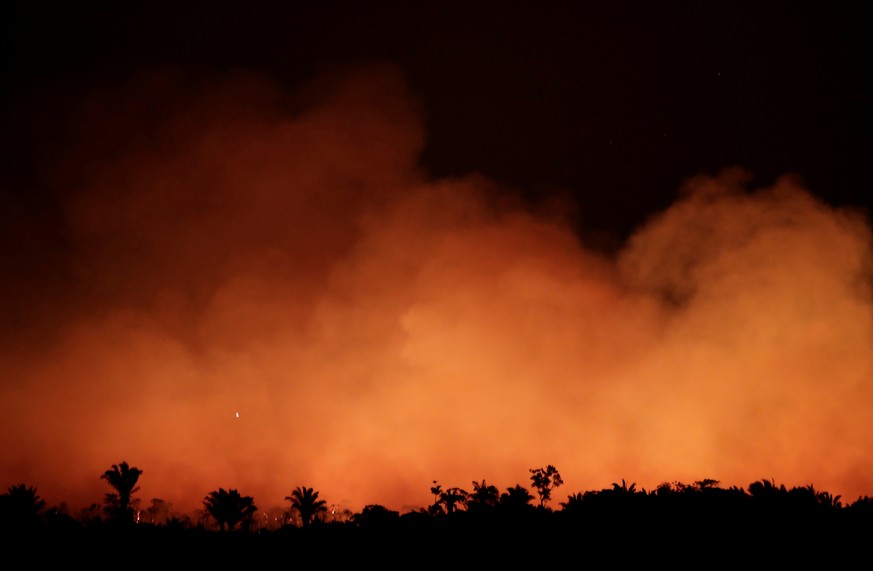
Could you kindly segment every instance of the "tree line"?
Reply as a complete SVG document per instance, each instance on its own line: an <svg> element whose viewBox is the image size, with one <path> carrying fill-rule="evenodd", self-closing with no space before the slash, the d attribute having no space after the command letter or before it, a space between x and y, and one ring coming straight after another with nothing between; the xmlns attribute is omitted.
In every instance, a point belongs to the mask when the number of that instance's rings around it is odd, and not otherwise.
<svg viewBox="0 0 873 571"><path fill-rule="evenodd" d="M150 507L140 510L137 494L143 471L122 461L99 475L111 488L102 501L74 517L59 506L48 506L32 485L15 484L0 496L0 561L65 565L75 560L94 567L117 568L117 562L139 557L137 567L194 566L198 568L271 565L293 552L297 559L322 562L328 567L372 564L406 569L463 560L466 564L508 567L565 565L567 561L601 564L603 556L618 567L663 564L697 569L758 564L785 566L819 564L836 569L870 557L869 541L873 538L873 498L864 495L851 503L811 485L788 488L765 478L742 487L723 488L717 480L705 479L690 483L666 482L649 491L623 480L603 489L571 493L559 499L556 491L565 483L555 465L530 469L529 485L517 484L502 490L482 479L465 488L431 482L432 503L403 513L372 503L355 513L329 506L316 489L301 484L283 498L289 503L277 513L258 510L253 497L234 489L213 489L202 500L203 508L196 517L161 514L162 500L154 498Z"/></svg>
<svg viewBox="0 0 873 571"><path fill-rule="evenodd" d="M332 509L313 487L297 486L285 498L288 508L270 518L266 512L259 512L253 497L234 489L217 488L202 499L203 510L198 518L168 514L165 501L153 498L151 507L141 510L136 495L143 471L123 461L113 465L100 476L111 488L100 506L93 505L75 518L58 507L48 507L35 488L23 483L11 486L0 497L0 519L4 530L35 528L56 525L91 527L102 525L119 527L140 525L203 529L208 531L245 533L279 528L339 525L363 527L385 525L418 518L505 517L552 515L577 522L593 518L603 522L614 516L633 514L636 518L655 513L662 515L679 512L701 516L707 510L714 513L747 514L793 517L826 517L844 513L873 519L873 498L864 495L851 503L811 485L790 488L765 479L753 482L746 488L722 488L717 480L705 479L691 483L665 482L649 492L623 480L606 489L572 493L553 507L553 496L564 480L554 465L530 469L530 490L519 483L502 491L485 480L472 481L472 488L446 487L434 480L430 489L434 501L428 506L402 514L378 504L367 505L358 513Z"/></svg>

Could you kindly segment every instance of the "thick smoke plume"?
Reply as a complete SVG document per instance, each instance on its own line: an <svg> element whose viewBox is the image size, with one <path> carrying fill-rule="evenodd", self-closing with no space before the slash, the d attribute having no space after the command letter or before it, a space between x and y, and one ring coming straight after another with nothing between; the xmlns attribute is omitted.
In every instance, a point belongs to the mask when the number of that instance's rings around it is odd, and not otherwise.
<svg viewBox="0 0 873 571"><path fill-rule="evenodd" d="M0 417L0 485L29 484L51 504L67 503L72 511L101 501L109 487L98 476L122 460L143 470L139 499L161 498L182 512L198 509L205 495L222 486L252 496L260 509L290 505L284 499L297 486L314 487L328 503L355 511L370 503L402 511L431 503L431 481L470 489L473 479L505 487L530 484L528 469L555 464L565 481L553 499L627 480L639 488L711 478L740 488L760 479L830 491L848 500L873 493L873 341L870 228L862 214L825 205L791 176L757 189L741 169L690 179L672 207L646 222L615 255L588 248L554 206L529 204L476 173L457 179L432 179L417 166L426 138L422 109L392 67L376 67L329 75L290 95L255 75L193 79L177 71L156 72L92 94L65 123L63 152L46 167L55 240L36 240L40 224L21 212L3 213L8 249L24 248L2 286L7 324L0 349L3 413Z"/></svg>

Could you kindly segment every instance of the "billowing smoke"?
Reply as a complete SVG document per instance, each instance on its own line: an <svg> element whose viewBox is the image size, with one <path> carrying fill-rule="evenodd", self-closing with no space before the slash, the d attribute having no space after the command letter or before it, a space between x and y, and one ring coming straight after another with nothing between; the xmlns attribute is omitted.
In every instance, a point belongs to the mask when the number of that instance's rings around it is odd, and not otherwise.
<svg viewBox="0 0 873 571"><path fill-rule="evenodd" d="M353 510L376 503L401 511L431 503L431 481L470 489L473 479L505 487L530 484L530 469L554 464L565 480L553 500L625 480L648 490L663 482L713 480L742 487L761 479L829 491L848 500L873 493L873 339L870 229L862 214L826 205L790 176L767 188L753 188L741 169L689 180L674 205L640 227L617 254L603 254L581 243L568 220L552 206L529 204L479 175L433 180L417 166L426 138L420 106L395 69L378 66L329 75L290 95L253 74L195 80L176 70L146 74L123 86L95 91L66 122L64 151L49 171L57 236L51 251L33 250L5 279L3 309L10 318L1 351L0 485L29 484L51 504L67 503L72 510L99 502L110 489L98 476L122 460L143 470L139 499L161 498L183 512L199 508L204 495L222 486L252 496L260 509L290 505L284 499L296 486L314 487L328 503ZM31 225L6 212L5 233L23 245Z"/></svg>

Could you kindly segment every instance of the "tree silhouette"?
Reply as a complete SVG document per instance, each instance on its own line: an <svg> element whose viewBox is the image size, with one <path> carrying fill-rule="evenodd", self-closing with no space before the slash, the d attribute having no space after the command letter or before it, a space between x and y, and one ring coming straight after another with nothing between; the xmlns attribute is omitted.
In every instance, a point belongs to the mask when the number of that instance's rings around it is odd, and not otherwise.
<svg viewBox="0 0 873 571"><path fill-rule="evenodd" d="M517 512L521 512L531 508L530 503L535 497L525 488L517 484L516 486L508 488L505 492L500 495L498 506L505 511Z"/></svg>
<svg viewBox="0 0 873 571"><path fill-rule="evenodd" d="M318 499L319 493L312 488L308 488L304 486L299 486L292 491L291 496L286 496L285 499L290 501L292 508L298 512L301 518L301 526L305 528L311 524L316 519L318 515L327 511L326 501Z"/></svg>
<svg viewBox="0 0 873 571"><path fill-rule="evenodd" d="M577 492L568 495L567 500L559 503L563 510L567 512L571 512L580 509L586 497L582 492Z"/></svg>
<svg viewBox="0 0 873 571"><path fill-rule="evenodd" d="M145 510L148 516L149 523L156 524L160 524L166 522L170 508L170 504L159 498L153 498L151 501L151 505Z"/></svg>
<svg viewBox="0 0 873 571"><path fill-rule="evenodd" d="M873 497L865 495L863 496L859 496L856 501L850 503L846 506L847 512L855 515L859 514L863 516L873 518Z"/></svg>
<svg viewBox="0 0 873 571"><path fill-rule="evenodd" d="M428 510L431 515L436 515L444 512L442 504L440 502L440 497L443 492L442 487L437 480L433 480L430 490L434 497L433 505L429 506Z"/></svg>
<svg viewBox="0 0 873 571"><path fill-rule="evenodd" d="M825 506L829 508L841 508L842 506L841 495L833 495L826 491L822 491L817 493L817 498L820 505Z"/></svg>
<svg viewBox="0 0 873 571"><path fill-rule="evenodd" d="M623 478L621 484L615 483L615 481L612 485L613 487L613 491L623 493L628 493L632 494L635 493L635 488L637 484L633 483L628 486L627 482Z"/></svg>
<svg viewBox="0 0 873 571"><path fill-rule="evenodd" d="M203 502L205 509L216 521L220 530L233 531L240 524L250 523L256 509L252 496L243 496L235 489L226 490L220 487L218 490L211 492L204 498Z"/></svg>
<svg viewBox="0 0 873 571"><path fill-rule="evenodd" d="M774 498L787 491L784 485L778 486L778 488L773 480L762 479L749 484L749 492L752 496L760 499L769 498Z"/></svg>
<svg viewBox="0 0 873 571"><path fill-rule="evenodd" d="M100 478L105 479L112 488L116 490L116 494L108 493L105 497L105 510L112 518L122 522L128 523L133 521L133 511L131 507L132 495L139 490L137 483L142 474L142 470L130 466L124 461L119 464L112 465L111 469L106 470Z"/></svg>
<svg viewBox="0 0 873 571"><path fill-rule="evenodd" d="M466 507L469 495L467 491L457 487L453 487L441 492L438 502L444 506L446 514L450 514L453 513L462 507Z"/></svg>
<svg viewBox="0 0 873 571"><path fill-rule="evenodd" d="M480 511L495 507L499 501L500 493L496 486L487 484L485 478L480 482L472 481L473 491L469 496L467 503L468 510L473 511Z"/></svg>
<svg viewBox="0 0 873 571"><path fill-rule="evenodd" d="M35 488L22 483L9 487L6 493L0 495L0 520L4 526L31 527L38 523L45 507L45 501L39 497Z"/></svg>
<svg viewBox="0 0 873 571"><path fill-rule="evenodd" d="M717 480L709 478L701 480L695 482L695 486L700 490L714 489L718 489L720 482Z"/></svg>
<svg viewBox="0 0 873 571"><path fill-rule="evenodd" d="M380 529L384 530L398 524L400 520L400 513L396 511L391 510L380 504L370 504L365 506L360 513L353 515L352 521L355 525L372 529Z"/></svg>
<svg viewBox="0 0 873 571"><path fill-rule="evenodd" d="M536 490L539 497L541 508L551 499L552 491L564 483L557 469L553 465L549 465L545 468L530 469L531 474L532 487Z"/></svg>

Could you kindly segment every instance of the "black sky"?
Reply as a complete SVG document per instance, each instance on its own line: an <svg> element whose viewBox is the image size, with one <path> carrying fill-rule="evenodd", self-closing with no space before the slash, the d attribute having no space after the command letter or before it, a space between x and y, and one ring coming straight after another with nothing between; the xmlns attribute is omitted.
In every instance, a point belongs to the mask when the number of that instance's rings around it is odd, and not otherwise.
<svg viewBox="0 0 873 571"><path fill-rule="evenodd" d="M578 200L578 222L588 233L624 237L649 215L670 205L685 178L733 166L748 168L761 186L786 173L798 173L812 192L833 203L867 206L870 201L868 159L871 155L870 62L863 54L869 43L859 10L840 3L742 2L594 3L590 2L390 3L351 2L277 3L255 2L104 2L67 3L11 2L3 4L2 29L2 187L7 200L32 206L40 204L39 166L64 143L57 127L69 105L94 85L123 82L141 70L174 65L198 74L243 68L261 71L292 89L326 68L385 60L400 66L426 114L427 145L421 162L436 178L478 172L532 196L558 190L568 191Z"/></svg>

